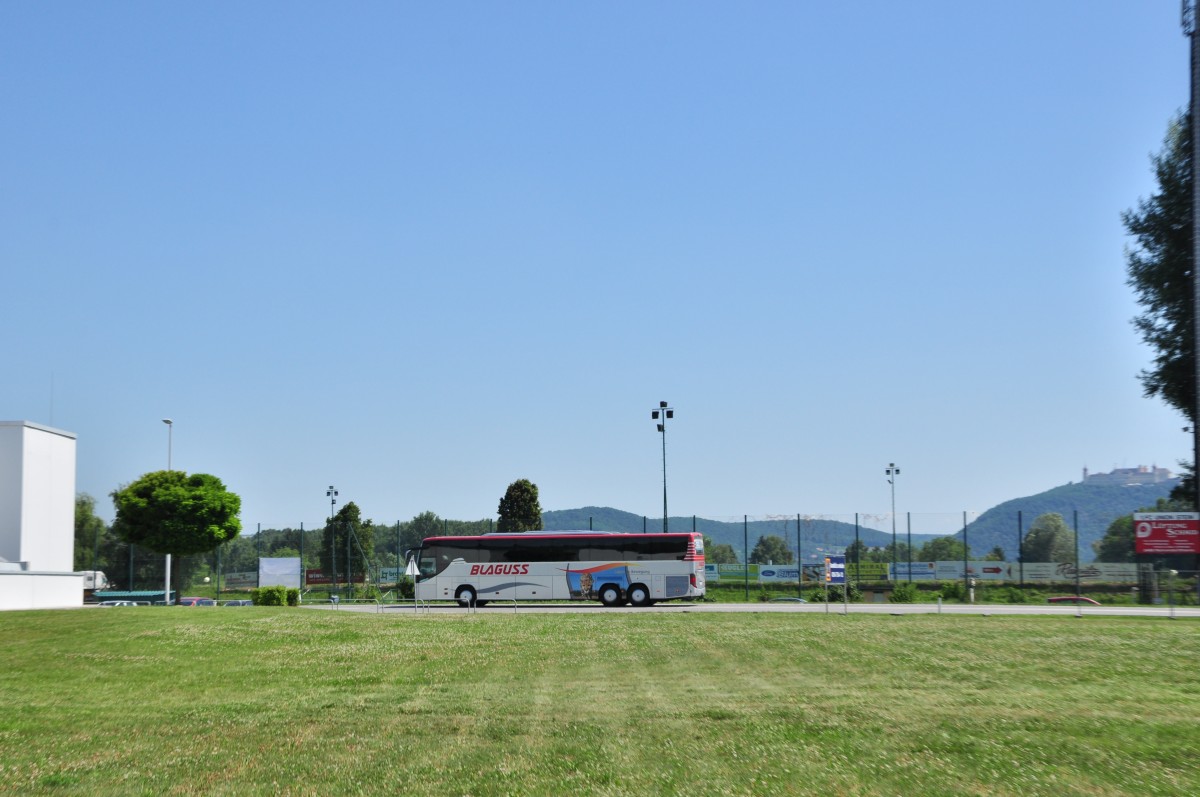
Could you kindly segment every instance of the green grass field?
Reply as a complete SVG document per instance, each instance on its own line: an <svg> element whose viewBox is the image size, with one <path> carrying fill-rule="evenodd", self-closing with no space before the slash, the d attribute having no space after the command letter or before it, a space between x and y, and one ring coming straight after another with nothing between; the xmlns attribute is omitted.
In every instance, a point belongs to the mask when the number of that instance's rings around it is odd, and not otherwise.
<svg viewBox="0 0 1200 797"><path fill-rule="evenodd" d="M1196 622L1155 619L655 613L515 614L496 610L423 616L252 607L235 609L130 608L0 613L0 793L83 795L386 795L771 795L1192 795L1200 793L1200 639Z"/></svg>

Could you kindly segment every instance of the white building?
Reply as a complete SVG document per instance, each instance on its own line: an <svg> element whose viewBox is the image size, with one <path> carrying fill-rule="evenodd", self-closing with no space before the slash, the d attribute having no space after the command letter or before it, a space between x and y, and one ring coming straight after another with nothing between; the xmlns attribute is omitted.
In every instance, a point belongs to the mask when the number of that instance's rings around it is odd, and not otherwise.
<svg viewBox="0 0 1200 797"><path fill-rule="evenodd" d="M0 421L0 610L82 606L83 597L83 577L73 572L76 436L72 433L25 421Z"/></svg>

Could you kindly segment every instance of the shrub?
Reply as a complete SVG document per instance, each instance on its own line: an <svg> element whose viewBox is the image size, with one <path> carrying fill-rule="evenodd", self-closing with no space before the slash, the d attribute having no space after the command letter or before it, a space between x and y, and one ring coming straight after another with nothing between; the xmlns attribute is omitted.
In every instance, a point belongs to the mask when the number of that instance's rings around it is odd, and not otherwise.
<svg viewBox="0 0 1200 797"><path fill-rule="evenodd" d="M288 588L286 595L286 604L289 606L298 606L300 601L300 590L297 588Z"/></svg>
<svg viewBox="0 0 1200 797"><path fill-rule="evenodd" d="M991 589L990 588L988 598L990 602L1013 604L1023 604L1028 602L1026 592L1014 586L1005 586Z"/></svg>
<svg viewBox="0 0 1200 797"><path fill-rule="evenodd" d="M919 592L915 583L909 582L903 582L898 584L894 587L888 601L894 603L915 603Z"/></svg>
<svg viewBox="0 0 1200 797"><path fill-rule="evenodd" d="M354 587L354 599L367 600L380 600L382 593L378 586L372 583Z"/></svg>
<svg viewBox="0 0 1200 797"><path fill-rule="evenodd" d="M838 603L843 602L843 589L842 585L830 585L827 590L829 603ZM822 587L811 589L806 598L809 602L820 603L826 601L826 588ZM849 602L862 602L862 593L857 587L852 584L849 587Z"/></svg>
<svg viewBox="0 0 1200 797"><path fill-rule="evenodd" d="M952 600L965 601L967 596L965 587L963 583L959 581L953 581L942 584L941 591L941 597L945 600Z"/></svg>
<svg viewBox="0 0 1200 797"><path fill-rule="evenodd" d="M281 606L288 605L288 588L281 586L269 586L257 588L251 591L251 598L256 606Z"/></svg>

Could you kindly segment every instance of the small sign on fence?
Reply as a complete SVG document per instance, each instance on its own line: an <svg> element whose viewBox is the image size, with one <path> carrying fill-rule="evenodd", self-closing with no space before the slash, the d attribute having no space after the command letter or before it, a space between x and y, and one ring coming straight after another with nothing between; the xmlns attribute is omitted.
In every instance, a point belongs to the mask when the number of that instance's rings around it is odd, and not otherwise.
<svg viewBox="0 0 1200 797"><path fill-rule="evenodd" d="M845 584L845 557L840 555L836 556L831 555L824 557L824 578L826 584L835 585Z"/></svg>

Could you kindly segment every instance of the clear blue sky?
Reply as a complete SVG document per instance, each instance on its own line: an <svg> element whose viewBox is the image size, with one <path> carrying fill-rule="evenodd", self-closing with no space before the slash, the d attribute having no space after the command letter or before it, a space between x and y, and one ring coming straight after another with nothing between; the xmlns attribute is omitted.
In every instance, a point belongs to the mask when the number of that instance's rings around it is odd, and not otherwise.
<svg viewBox="0 0 1200 797"><path fill-rule="evenodd" d="M242 496L247 529L322 524L331 483L377 522L406 520L426 509L456 520L490 517L511 480L534 480L546 510L605 505L653 517L662 513L662 449L649 411L665 398L677 411L666 436L670 514L706 516L887 513L891 501L884 466L898 462L897 510L918 513L977 511L1117 466L1175 466L1191 452L1179 415L1142 395L1136 374L1151 358L1128 321L1138 311L1125 284L1121 212L1155 190L1149 163L1173 114L1187 103L1188 54L1176 0L1012 0L1001 2L914 2L30 3L0 4L0 327L6 347L0 378L0 418L49 424L78 434L78 483L111 519L109 491L167 463L166 417L174 418L173 466L217 475Z"/></svg>

